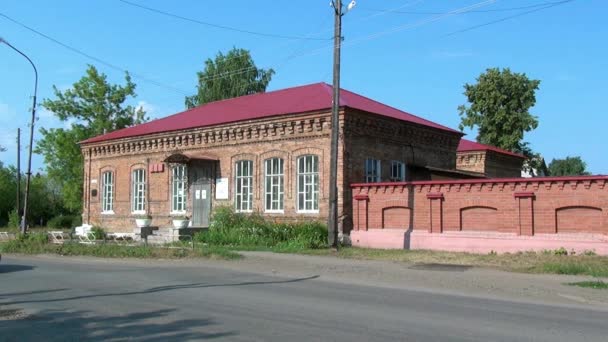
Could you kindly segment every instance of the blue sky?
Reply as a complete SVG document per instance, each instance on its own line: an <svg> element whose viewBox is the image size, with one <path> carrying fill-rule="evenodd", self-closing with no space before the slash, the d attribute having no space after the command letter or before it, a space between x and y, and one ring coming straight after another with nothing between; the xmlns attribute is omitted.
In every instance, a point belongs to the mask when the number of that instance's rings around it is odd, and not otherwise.
<svg viewBox="0 0 608 342"><path fill-rule="evenodd" d="M346 15L343 22L345 41L342 57L342 87L456 129L459 122L457 106L466 102L462 87L490 67L507 67L541 81L536 106L530 111L539 117L540 126L524 138L549 162L553 158L581 155L592 173L608 174L606 152L608 49L607 0L578 0L519 17L453 35L447 34L510 16L524 11L494 11L507 8L524 7L555 0L386 0L359 0L355 9ZM264 37L205 26L164 16L114 0L68 1L3 0L0 6L1 13L91 55L166 86L162 87L135 77L138 96L132 103L143 106L153 118L184 110L184 94L195 93L196 72L202 69L203 61L235 46L250 50L258 66L277 70L268 90L324 81L331 84L332 54L330 40L301 40ZM131 0L137 3L194 19L247 30L281 35L329 39L332 35L333 15L327 1L257 1ZM40 100L52 97L52 85L65 90L81 77L88 64L96 65L112 82L123 83L124 74L66 49L0 16L0 36L28 54L38 67L40 78L38 96ZM0 160L10 165L15 162L15 137L17 128L27 129L33 84L33 73L27 61L5 46L0 46L0 144L10 150L0 154ZM40 107L37 127L60 127L64 125ZM447 12L476 5L478 12L440 16L426 12ZM34 155L33 169L43 168L42 158ZM465 131L472 140L475 132ZM424 12L416 14L398 12Z"/></svg>

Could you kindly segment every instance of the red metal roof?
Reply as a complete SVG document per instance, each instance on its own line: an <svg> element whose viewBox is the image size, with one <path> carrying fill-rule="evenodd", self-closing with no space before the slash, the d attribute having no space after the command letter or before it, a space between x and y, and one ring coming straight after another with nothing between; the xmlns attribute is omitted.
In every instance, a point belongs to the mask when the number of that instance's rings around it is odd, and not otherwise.
<svg viewBox="0 0 608 342"><path fill-rule="evenodd" d="M264 118L282 115L303 113L322 110L331 109L332 101L332 86L324 83L313 84L244 96L208 103L186 111L138 125L115 131L85 140L80 143L91 143L150 134L167 132ZM347 90L341 89L340 105L380 115L452 132L460 132L370 99Z"/></svg>
<svg viewBox="0 0 608 342"><path fill-rule="evenodd" d="M502 149L489 145L479 143L465 139L461 139L458 147L456 152L479 151L493 151L499 153L517 157L522 158L526 158L525 156L517 153L515 153Z"/></svg>

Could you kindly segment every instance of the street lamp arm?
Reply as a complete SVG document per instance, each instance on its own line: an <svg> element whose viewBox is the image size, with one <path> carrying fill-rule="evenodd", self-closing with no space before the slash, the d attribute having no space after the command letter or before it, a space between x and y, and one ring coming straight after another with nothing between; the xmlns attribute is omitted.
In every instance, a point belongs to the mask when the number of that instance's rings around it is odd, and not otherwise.
<svg viewBox="0 0 608 342"><path fill-rule="evenodd" d="M0 42L5 44L18 53L27 59L34 69L35 77L34 93L33 98L33 103L31 111L30 137L29 142L28 165L27 167L25 195L24 199L23 214L21 218L21 233L24 234L27 232L27 218L29 206L29 199L31 176L31 166L33 146L34 126L35 125L37 100L38 74L37 69L32 60L24 53L0 37Z"/></svg>
<svg viewBox="0 0 608 342"><path fill-rule="evenodd" d="M35 77L34 97L35 97L37 92L38 78L38 74L37 69L35 65L31 59L28 56L18 49L2 38L0 36L0 43L3 43L21 55L26 58L33 68L34 69Z"/></svg>

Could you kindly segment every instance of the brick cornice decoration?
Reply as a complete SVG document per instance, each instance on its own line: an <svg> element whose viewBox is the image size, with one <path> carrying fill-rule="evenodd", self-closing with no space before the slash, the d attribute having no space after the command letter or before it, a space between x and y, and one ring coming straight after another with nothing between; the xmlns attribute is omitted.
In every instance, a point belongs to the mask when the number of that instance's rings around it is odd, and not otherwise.
<svg viewBox="0 0 608 342"><path fill-rule="evenodd" d="M551 189L555 185L559 190L563 190L567 186L571 189L575 190L580 188L589 190L594 183L600 189L604 189L608 181L608 176L568 176L566 177L550 177L528 178L506 178L455 180L427 181L399 182L363 183L357 183L351 184L351 188L358 188L378 191L379 188L388 187L414 187L419 192L423 191L430 192L432 188L435 191L450 191L454 188L456 191L477 192L485 188L494 188L496 185L498 191L504 191L505 189L528 188L537 189L543 186L547 189ZM522 193L528 193L523 190Z"/></svg>
<svg viewBox="0 0 608 342"><path fill-rule="evenodd" d="M328 135L330 130L329 113L312 113L305 116L297 115L281 120L260 120L256 122L240 122L222 125L140 136L82 145L81 149L85 155L91 154L92 157L100 157L150 152L159 152L179 150L185 151L203 146L234 145L240 144L253 143L263 140L306 139L321 136Z"/></svg>
<svg viewBox="0 0 608 342"><path fill-rule="evenodd" d="M384 140L389 140L402 143L409 143L420 146L444 146L453 148L444 148L444 150L448 150L453 153L457 145L460 138L459 134L396 119L385 118L369 113L356 110L348 109L345 118L344 130L351 135L380 137Z"/></svg>

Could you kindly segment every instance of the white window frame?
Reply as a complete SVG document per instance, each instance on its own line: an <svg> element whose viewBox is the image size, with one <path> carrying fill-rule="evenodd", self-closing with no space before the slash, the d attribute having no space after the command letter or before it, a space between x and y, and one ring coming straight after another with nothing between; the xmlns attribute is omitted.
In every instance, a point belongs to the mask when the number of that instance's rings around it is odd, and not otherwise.
<svg viewBox="0 0 608 342"><path fill-rule="evenodd" d="M365 173L364 175L366 184L367 183L372 183L381 182L381 160L374 159L370 158L368 158L365 162Z"/></svg>
<svg viewBox="0 0 608 342"><path fill-rule="evenodd" d="M187 168L185 164L176 164L171 167L171 214L185 214L187 207Z"/></svg>
<svg viewBox="0 0 608 342"><path fill-rule="evenodd" d="M297 178L296 185L296 205L297 213L319 213L319 157L316 155L305 155L297 158L296 165ZM311 203L310 210L306 208L308 203ZM302 196L303 202L301 199Z"/></svg>
<svg viewBox="0 0 608 342"><path fill-rule="evenodd" d="M106 171L102 173L102 214L114 214L113 208L114 196L114 173L111 171Z"/></svg>
<svg viewBox="0 0 608 342"><path fill-rule="evenodd" d="M235 162L234 174L235 176L235 185L234 189L235 193L235 199L234 203L236 212L253 212L253 160L240 160Z"/></svg>
<svg viewBox="0 0 608 342"><path fill-rule="evenodd" d="M391 160L391 181L396 181L401 182L405 181L405 163L404 163L400 161L393 160L392 162Z"/></svg>
<svg viewBox="0 0 608 342"><path fill-rule="evenodd" d="M146 170L143 168L139 168L132 171L132 177L131 181L132 185L131 204L131 209L133 214L146 214Z"/></svg>
<svg viewBox="0 0 608 342"><path fill-rule="evenodd" d="M266 159L264 163L265 178L264 189L264 207L266 213L284 213L284 159L277 157L274 158ZM276 167L276 173L275 170L275 165Z"/></svg>

